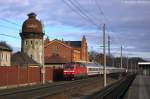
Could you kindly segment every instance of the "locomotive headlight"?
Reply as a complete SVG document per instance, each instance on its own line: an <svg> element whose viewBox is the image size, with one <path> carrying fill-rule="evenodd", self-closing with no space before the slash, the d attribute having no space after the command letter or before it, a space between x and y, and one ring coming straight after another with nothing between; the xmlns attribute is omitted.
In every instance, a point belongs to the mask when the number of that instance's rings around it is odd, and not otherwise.
<svg viewBox="0 0 150 99"><path fill-rule="evenodd" d="M75 72L73 70L71 74L74 74Z"/></svg>

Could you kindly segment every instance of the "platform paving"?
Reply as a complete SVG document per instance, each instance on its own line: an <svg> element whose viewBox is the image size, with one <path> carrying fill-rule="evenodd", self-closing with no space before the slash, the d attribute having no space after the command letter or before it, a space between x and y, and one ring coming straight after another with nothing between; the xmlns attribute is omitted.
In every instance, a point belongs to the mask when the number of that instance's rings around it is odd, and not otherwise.
<svg viewBox="0 0 150 99"><path fill-rule="evenodd" d="M135 79L129 89L124 98L125 99L150 99L150 76L137 75Z"/></svg>

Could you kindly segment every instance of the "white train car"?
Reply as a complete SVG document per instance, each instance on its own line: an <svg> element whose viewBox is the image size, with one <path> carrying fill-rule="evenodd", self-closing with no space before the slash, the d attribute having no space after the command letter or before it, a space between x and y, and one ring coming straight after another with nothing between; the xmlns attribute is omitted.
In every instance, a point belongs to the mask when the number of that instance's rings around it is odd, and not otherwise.
<svg viewBox="0 0 150 99"><path fill-rule="evenodd" d="M84 64L86 66L87 70L87 75L90 76L95 76L104 74L104 70L103 65L99 65L92 62L86 62L80 61L80 63ZM106 66L106 74L113 74L117 73L126 72L126 69L124 68L121 69L121 68L109 66Z"/></svg>
<svg viewBox="0 0 150 99"><path fill-rule="evenodd" d="M91 62L90 62L86 64L85 65L87 69L87 75L90 76L95 76L101 74L102 74L103 70L102 72L102 66L96 64Z"/></svg>

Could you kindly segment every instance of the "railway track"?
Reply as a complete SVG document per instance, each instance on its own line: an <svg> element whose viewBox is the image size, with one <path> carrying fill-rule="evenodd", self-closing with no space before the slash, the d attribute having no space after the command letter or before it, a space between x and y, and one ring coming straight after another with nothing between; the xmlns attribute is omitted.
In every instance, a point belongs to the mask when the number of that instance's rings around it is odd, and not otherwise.
<svg viewBox="0 0 150 99"><path fill-rule="evenodd" d="M134 74L132 75L128 75L127 77L123 78L116 82L106 87L90 96L86 97L86 99L122 99L125 93L128 89L134 79L135 79L136 75Z"/></svg>
<svg viewBox="0 0 150 99"><path fill-rule="evenodd" d="M0 99L32 99L30 98L35 99L39 99L43 98L41 99L48 97L48 96L63 92L64 91L71 90L69 89L74 89L78 87L78 88L82 86L87 86L103 79L99 78L90 78L88 79L80 80L72 81L68 81L54 84L46 85L47 86L42 86L34 88L25 89L13 91L12 92L2 93L0 95Z"/></svg>

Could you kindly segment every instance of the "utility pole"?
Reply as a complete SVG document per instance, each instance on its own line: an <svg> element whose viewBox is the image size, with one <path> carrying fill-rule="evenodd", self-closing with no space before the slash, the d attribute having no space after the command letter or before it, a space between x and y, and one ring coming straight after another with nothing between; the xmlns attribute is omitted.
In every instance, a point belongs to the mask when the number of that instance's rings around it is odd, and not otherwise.
<svg viewBox="0 0 150 99"><path fill-rule="evenodd" d="M115 64L115 57L113 57L112 60L112 65L114 68Z"/></svg>
<svg viewBox="0 0 150 99"><path fill-rule="evenodd" d="M110 49L110 36L108 34L108 65L111 65L112 62L111 62Z"/></svg>
<svg viewBox="0 0 150 99"><path fill-rule="evenodd" d="M45 61L44 57L45 59L44 48L44 35L42 41L43 45L42 43L42 50L43 48L42 53L42 58L41 56L42 60L42 84L45 84ZM42 26L44 29L44 24L42 22ZM45 34L45 31L44 32Z"/></svg>
<svg viewBox="0 0 150 99"><path fill-rule="evenodd" d="M128 59L128 55L127 58L127 72L128 70L128 61L129 63Z"/></svg>
<svg viewBox="0 0 150 99"><path fill-rule="evenodd" d="M121 70L122 68L122 44L121 47L121 55L120 60L121 58L120 62L121 60Z"/></svg>
<svg viewBox="0 0 150 99"><path fill-rule="evenodd" d="M110 58L110 35L108 35L108 54Z"/></svg>
<svg viewBox="0 0 150 99"><path fill-rule="evenodd" d="M137 70L136 65L136 60L134 63L135 70L135 74Z"/></svg>
<svg viewBox="0 0 150 99"><path fill-rule="evenodd" d="M44 55L45 57L44 50L44 36L43 39L43 44L42 48L43 46L42 55L42 74L43 72L42 79L42 83L45 84L45 62L44 57L45 59Z"/></svg>
<svg viewBox="0 0 150 99"><path fill-rule="evenodd" d="M106 38L105 27L105 23L103 26L103 47L104 61L104 65L103 69L104 79L104 88L107 84L106 79L107 81L106 76L106 50L105 52L106 46Z"/></svg>
<svg viewBox="0 0 150 99"><path fill-rule="evenodd" d="M132 59L130 63L131 67L131 74L133 71L133 67L132 69L133 64L132 66Z"/></svg>

